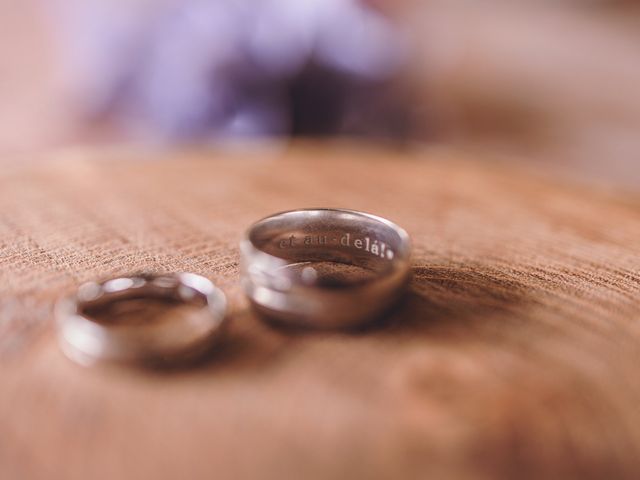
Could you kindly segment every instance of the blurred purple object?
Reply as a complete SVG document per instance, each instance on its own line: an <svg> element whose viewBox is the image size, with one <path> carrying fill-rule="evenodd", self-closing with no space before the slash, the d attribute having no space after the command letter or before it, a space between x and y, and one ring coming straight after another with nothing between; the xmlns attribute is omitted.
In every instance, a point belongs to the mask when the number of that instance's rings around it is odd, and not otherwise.
<svg viewBox="0 0 640 480"><path fill-rule="evenodd" d="M405 57L402 39L392 22L380 13L355 0L266 0L261 2L224 0L187 0L116 2L101 0L66 0L56 16L79 102L87 117L110 120L130 134L168 141L202 141L233 137L260 136L347 134L351 133L390 136L401 134L405 106L394 100L390 86L401 68Z"/></svg>

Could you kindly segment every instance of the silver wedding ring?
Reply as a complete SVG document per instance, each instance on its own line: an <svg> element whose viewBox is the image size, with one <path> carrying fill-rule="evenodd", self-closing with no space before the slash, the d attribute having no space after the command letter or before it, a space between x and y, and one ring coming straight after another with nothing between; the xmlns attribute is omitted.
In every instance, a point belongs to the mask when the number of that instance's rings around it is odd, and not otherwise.
<svg viewBox="0 0 640 480"><path fill-rule="evenodd" d="M279 213L261 220L250 227L240 245L241 257L241 276L243 287L251 303L258 311L271 319L291 325L321 328L351 327L360 325L382 315L399 299L410 278L410 239L404 229L381 217L357 211L340 209L305 209Z"/></svg>
<svg viewBox="0 0 640 480"><path fill-rule="evenodd" d="M192 357L207 350L222 332L225 321L226 301L224 294L207 279L199 275L188 273L158 275L136 275L83 284L74 295L59 302L56 306L56 314L58 339L64 353L74 361L86 365L101 361L148 362L170 362ZM100 321L93 312L113 306L119 302L137 302L144 308L145 303L154 300L166 301L189 309L189 315L177 316L170 321L162 319L130 323L120 323L114 320Z"/></svg>

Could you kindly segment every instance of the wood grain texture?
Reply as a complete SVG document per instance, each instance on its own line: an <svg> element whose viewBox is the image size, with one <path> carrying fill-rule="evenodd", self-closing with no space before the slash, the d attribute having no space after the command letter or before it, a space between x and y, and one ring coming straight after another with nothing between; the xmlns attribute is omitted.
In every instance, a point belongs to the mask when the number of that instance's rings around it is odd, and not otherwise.
<svg viewBox="0 0 640 480"><path fill-rule="evenodd" d="M638 478L640 465L640 200L539 177L511 166L466 161L454 153L392 154L353 149L297 148L279 155L171 154L160 160L131 152L81 153L38 166L5 168L0 177L0 478L6 479L341 478L435 478L442 479L557 478L567 479ZM250 312L238 286L237 243L247 224L271 212L306 206L342 206L387 216L411 232L415 245L414 278L405 302L382 324L357 332L293 332L271 328ZM82 369L63 358L54 340L50 310L53 301L84 280L141 270L186 270L209 276L228 293L232 322L226 345L195 369L166 372L144 372L112 368Z"/></svg>

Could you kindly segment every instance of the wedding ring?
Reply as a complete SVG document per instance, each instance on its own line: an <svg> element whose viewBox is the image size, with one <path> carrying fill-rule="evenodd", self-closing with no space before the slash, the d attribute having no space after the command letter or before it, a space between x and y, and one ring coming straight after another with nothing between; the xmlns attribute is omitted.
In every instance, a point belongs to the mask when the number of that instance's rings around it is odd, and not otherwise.
<svg viewBox="0 0 640 480"><path fill-rule="evenodd" d="M410 242L408 234L396 224L377 216L352 210L319 208L282 212L261 220L250 227L240 245L241 255L241 277L244 290L254 308L272 320L292 325L320 328L333 328L357 326L381 316L399 299L410 278Z"/></svg>
<svg viewBox="0 0 640 480"><path fill-rule="evenodd" d="M89 365L98 361L140 362L163 363L192 358L206 351L223 331L226 307L225 295L206 278L192 273L177 273L156 275L138 275L82 284L74 295L57 303L55 311L58 337L62 350L69 358L83 365ZM149 313L151 302L159 303L163 313L179 306L190 314L170 317L160 313L145 321L119 322L116 315L104 319L104 311L135 307L142 313Z"/></svg>

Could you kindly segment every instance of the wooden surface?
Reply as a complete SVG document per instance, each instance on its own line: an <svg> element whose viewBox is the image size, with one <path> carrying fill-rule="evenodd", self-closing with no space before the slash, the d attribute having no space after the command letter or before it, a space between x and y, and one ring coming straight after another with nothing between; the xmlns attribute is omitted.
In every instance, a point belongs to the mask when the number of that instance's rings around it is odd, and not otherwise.
<svg viewBox="0 0 640 480"><path fill-rule="evenodd" d="M67 155L39 166L4 166L0 180L0 479L163 479L426 478L449 479L543 478L548 479L639 478L640 462L640 200L548 179L504 165L466 161L454 153L394 154L365 151L302 148L283 154L169 154L163 158L117 151ZM269 327L249 311L238 286L237 243L247 224L271 212L305 206L342 206L387 216L411 232L415 246L414 279L404 304L382 325L356 332L290 332ZM225 290L230 300L232 325L224 347L198 368L168 372L79 367L62 357L53 336L51 302L84 280L139 270L190 270L210 277Z"/></svg>

